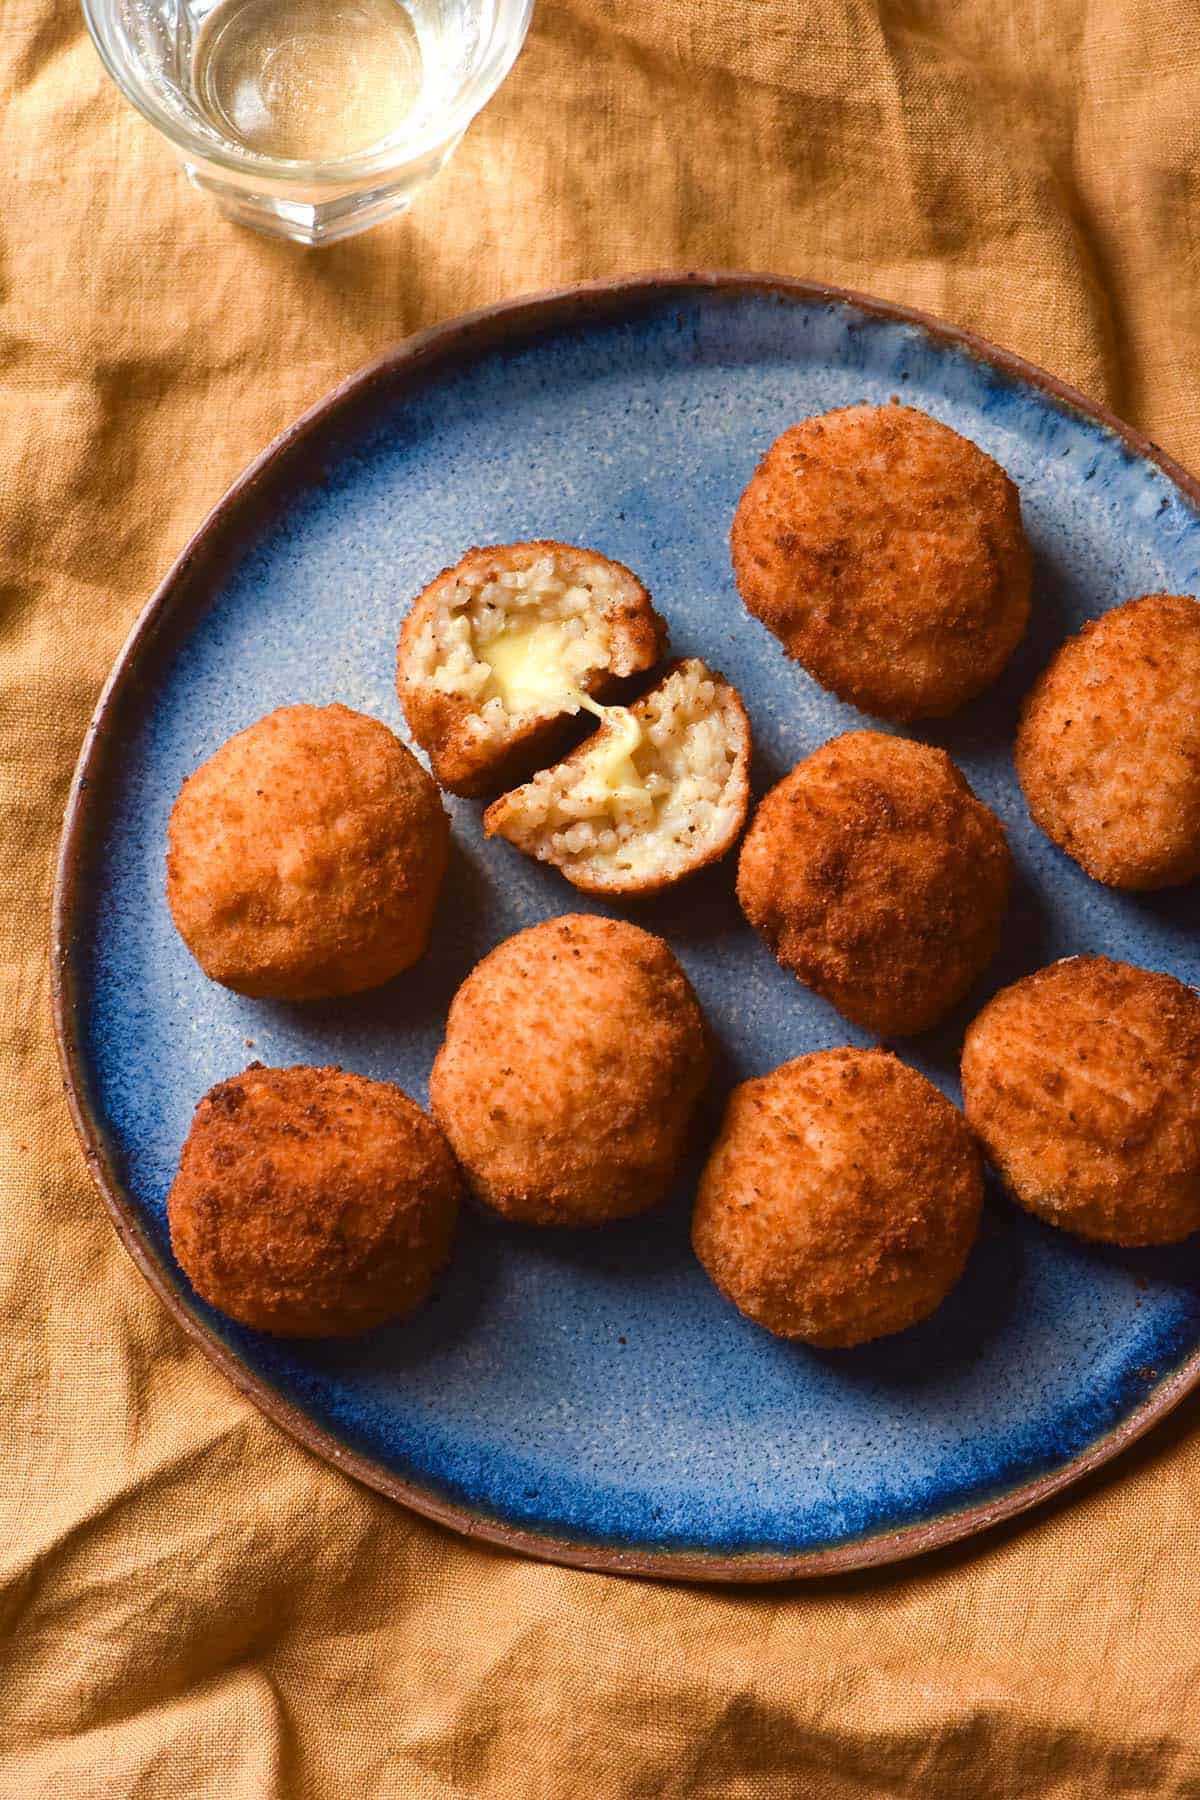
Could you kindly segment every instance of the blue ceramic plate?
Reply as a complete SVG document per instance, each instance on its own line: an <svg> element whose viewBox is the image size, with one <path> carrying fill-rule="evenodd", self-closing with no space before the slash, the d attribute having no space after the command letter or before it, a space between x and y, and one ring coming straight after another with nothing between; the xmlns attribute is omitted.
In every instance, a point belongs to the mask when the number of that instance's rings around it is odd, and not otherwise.
<svg viewBox="0 0 1200 1800"><path fill-rule="evenodd" d="M1124 896L1095 885L1031 826L1013 774L1011 747L1019 700L1060 639L1128 595L1200 589L1197 486L1151 447L1031 367L925 319L830 290L762 279L673 277L637 281L504 307L420 337L340 389L276 444L223 500L150 605L114 673L87 742L65 833L56 916L59 1031L80 1132L120 1233L161 1296L237 1384L295 1435L361 1479L458 1528L563 1561L656 1574L749 1580L884 1562L975 1531L1065 1485L1143 1430L1200 1377L1200 1243L1157 1253L1096 1249L1040 1226L994 1190L963 1282L933 1318L899 1337L850 1352L823 1353L773 1340L726 1305L692 1259L686 1230L695 1166L661 1213L591 1235L517 1229L471 1211L437 1296L412 1320L344 1343L282 1342L234 1326L196 1302L170 1256L164 1202L196 1099L249 1061L329 1063L395 1081L421 1102L452 992L486 950L517 929L567 910L606 910L503 844L484 845L477 804L453 801L454 854L430 954L389 987L351 1002L303 1007L251 1002L206 981L173 930L163 897L164 829L180 782L225 739L281 703L342 701L403 729L393 683L396 632L412 595L471 544L545 536L594 546L638 570L670 624L673 653L704 655L744 694L756 734L756 792L859 716L816 687L738 603L726 540L734 505L761 452L784 427L817 410L899 394L982 444L1018 481L1036 557L1036 600L1030 636L996 688L957 717L916 734L946 747L1008 829L1020 877L1000 957L948 1029L901 1048L957 1102L957 1053L966 1019L998 986L1063 954L1100 951L1200 983L1193 891ZM722 1045L708 1127L728 1085L803 1052L870 1039L781 971L738 915L731 860L631 915L670 940L696 987Z"/></svg>

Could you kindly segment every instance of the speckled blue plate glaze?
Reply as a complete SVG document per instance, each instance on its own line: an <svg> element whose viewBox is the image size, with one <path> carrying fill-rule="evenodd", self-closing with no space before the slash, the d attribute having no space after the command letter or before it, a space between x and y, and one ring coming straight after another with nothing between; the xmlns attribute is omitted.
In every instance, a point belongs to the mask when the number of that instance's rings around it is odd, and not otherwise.
<svg viewBox="0 0 1200 1800"><path fill-rule="evenodd" d="M64 853L58 901L59 1024L80 1127L123 1235L157 1288L228 1372L289 1429L364 1479L459 1527L569 1561L657 1573L754 1578L882 1561L976 1529L1062 1485L1141 1429L1195 1381L1200 1330L1200 1245L1134 1254L1089 1247L1034 1223L994 1190L964 1281L934 1318L897 1338L851 1352L822 1353L772 1340L721 1300L690 1255L686 1223L695 1168L660 1214L590 1235L515 1229L471 1211L437 1297L410 1321L345 1343L281 1342L233 1326L195 1301L169 1255L164 1202L196 1099L246 1062L331 1062L398 1083L423 1102L450 995L483 952L520 927L571 909L609 910L480 832L479 806L453 800L454 854L430 955L402 979L358 1001L303 1007L247 1001L206 981L174 932L163 897L164 826L181 781L227 737L279 704L341 700L403 729L393 685L395 636L411 596L468 545L543 535L597 547L640 572L671 627L673 653L704 655L740 687L755 727L757 793L858 714L818 689L739 605L726 540L735 501L765 446L798 417L846 403L900 395L981 443L1018 481L1037 566L1031 635L997 688L958 717L912 734L945 746L1008 828L1020 878L1001 954L970 1003L946 1030L900 1048L957 1102L957 1053L965 1020L1000 984L1070 952L1103 952L1200 983L1193 890L1131 897L1094 885L1030 825L1009 756L1020 696L1062 637L1125 596L1200 587L1200 517L1184 476L1032 370L909 315L800 284L677 277L527 302L434 332L341 390L243 478L172 574L127 650L88 746ZM731 861L630 914L671 940L717 1030L722 1058L706 1131L729 1084L814 1048L872 1041L782 972L739 917Z"/></svg>

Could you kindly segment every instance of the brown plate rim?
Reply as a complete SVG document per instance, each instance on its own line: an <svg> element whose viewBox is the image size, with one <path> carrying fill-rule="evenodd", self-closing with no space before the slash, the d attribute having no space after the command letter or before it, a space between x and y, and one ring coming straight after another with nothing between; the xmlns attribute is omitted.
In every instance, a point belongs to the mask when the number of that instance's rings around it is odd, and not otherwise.
<svg viewBox="0 0 1200 1800"><path fill-rule="evenodd" d="M442 1497L349 1449L247 1368L198 1316L159 1260L122 1189L106 1134L90 1103L88 1078L76 1030L77 988L72 952L90 788L108 750L108 728L180 586L209 558L218 563L229 531L252 521L255 505L269 501L268 477L285 477L293 457L353 400L365 403L384 386L396 387L516 340L527 343L548 332L620 318L636 307L704 291L842 305L867 317L911 325L943 346L957 348L1109 429L1137 457L1152 463L1200 510L1200 482L1141 433L1045 370L965 329L948 325L932 315L831 284L751 272L689 270L652 272L580 284L496 303L419 332L366 364L308 409L248 466L205 517L136 620L100 694L82 746L68 797L54 880L51 928L51 994L55 1035L69 1110L90 1171L121 1242L146 1280L189 1337L245 1397L303 1447L369 1487L459 1534L554 1564L599 1572L692 1582L753 1583L786 1581L875 1569L955 1544L1037 1507L1117 1457L1200 1385L1200 1350L1196 1351L1121 1422L1069 1462L991 1499L938 1518L800 1554L614 1548L515 1527Z"/></svg>

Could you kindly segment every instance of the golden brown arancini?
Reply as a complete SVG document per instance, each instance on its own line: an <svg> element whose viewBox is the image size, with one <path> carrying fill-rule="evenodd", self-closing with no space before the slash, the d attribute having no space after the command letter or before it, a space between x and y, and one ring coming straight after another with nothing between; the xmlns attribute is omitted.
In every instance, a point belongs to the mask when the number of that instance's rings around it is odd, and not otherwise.
<svg viewBox="0 0 1200 1800"><path fill-rule="evenodd" d="M730 535L735 578L744 602L821 685L865 711L901 722L950 713L995 680L1024 634L1030 609L1031 555L1022 525L1018 490L1002 468L973 443L920 411L893 404L854 406L807 419L782 434L769 449L740 499Z"/></svg>
<svg viewBox="0 0 1200 1800"><path fill-rule="evenodd" d="M1034 1214L1083 1237L1129 1246L1171 1243L1200 1228L1200 994L1171 977L1099 957L1076 957L1053 964L1002 990L980 1013L966 1034L961 1067L965 1110L990 1159L1020 1204Z"/></svg>
<svg viewBox="0 0 1200 1800"><path fill-rule="evenodd" d="M749 799L750 725L740 697L732 685L697 658L680 661L630 708L608 708L601 728L558 766L540 771L529 783L495 801L484 815L486 835L502 835L527 854L557 866L566 879L582 891L633 898L658 892L722 858L732 847L744 823Z"/></svg>
<svg viewBox="0 0 1200 1800"><path fill-rule="evenodd" d="M1017 770L1029 809L1040 828L1099 882L1121 889L1151 889L1188 882L1200 873L1200 601L1186 596L1151 594L1124 603L1088 625L1060 649L1027 698L1016 745Z"/></svg>
<svg viewBox="0 0 1200 1800"><path fill-rule="evenodd" d="M747 1316L774 1334L824 1347L846 1347L901 1330L932 1313L959 1279L977 1231L983 1188L979 1156L965 1120L930 1082L887 1052L845 1048L803 1056L735 1089L699 1188L691 1227L695 1254L720 1291Z"/></svg>
<svg viewBox="0 0 1200 1800"><path fill-rule="evenodd" d="M1002 826L942 750L886 734L863 731L836 737L796 766L759 804L740 854L737 890L742 909L784 966L833 1004L848 1019L882 1035L910 1034L930 1028L958 1003L996 950L1011 882L1011 860Z"/></svg>
<svg viewBox="0 0 1200 1800"><path fill-rule="evenodd" d="M240 1322L278 1335L335 1336L353 1333L410 1311L424 1299L449 1255L461 1192L460 1178L442 1133L399 1088L330 1067L265 1068L255 1063L245 1073L215 1085L197 1106L168 1202L171 1247L200 1297Z"/></svg>
<svg viewBox="0 0 1200 1800"><path fill-rule="evenodd" d="M207 975L242 994L302 1001L348 994L382 984L417 960L426 946L448 854L449 825L436 784L397 737L378 721L337 704L282 707L230 739L183 784L168 825L167 897L177 929Z"/></svg>
<svg viewBox="0 0 1200 1800"><path fill-rule="evenodd" d="M605 699L619 680L651 668L666 648L667 630L642 583L628 568L598 553L547 539L472 550L423 589L404 622L398 647L397 689L412 735L428 754L437 780L463 796L496 793L554 758L570 718L580 713L582 696Z"/></svg>
<svg viewBox="0 0 1200 1800"><path fill-rule="evenodd" d="M667 1195L685 1152L688 1128L711 1066L708 1030L692 987L665 941L628 923L586 915L568 915L533 926L504 941L473 970L454 998L430 1083L431 1106L477 1196L508 1218L543 1225L592 1225L642 1212Z"/></svg>

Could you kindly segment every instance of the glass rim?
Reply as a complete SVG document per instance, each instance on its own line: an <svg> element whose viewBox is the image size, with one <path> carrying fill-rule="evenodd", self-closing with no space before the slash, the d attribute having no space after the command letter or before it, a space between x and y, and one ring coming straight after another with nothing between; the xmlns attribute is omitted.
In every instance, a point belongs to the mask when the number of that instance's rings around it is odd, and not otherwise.
<svg viewBox="0 0 1200 1800"><path fill-rule="evenodd" d="M493 24L487 49L479 65L447 110L413 137L380 148L324 161L280 158L241 148L225 140L208 141L163 107L136 77L131 66L112 54L100 22L101 0L81 0L82 12L93 43L107 73L126 100L191 161L204 162L241 176L260 176L276 182L337 187L403 169L459 137L496 92L517 59L527 34L535 0L496 0Z"/></svg>

